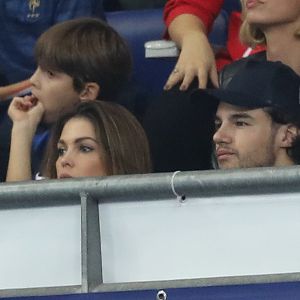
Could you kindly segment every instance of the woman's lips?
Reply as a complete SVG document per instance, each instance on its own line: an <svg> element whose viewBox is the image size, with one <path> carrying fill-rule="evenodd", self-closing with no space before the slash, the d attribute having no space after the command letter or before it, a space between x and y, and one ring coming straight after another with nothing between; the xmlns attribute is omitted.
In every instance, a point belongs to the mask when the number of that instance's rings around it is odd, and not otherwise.
<svg viewBox="0 0 300 300"><path fill-rule="evenodd" d="M68 174L62 174L58 176L59 179L70 178L72 178L72 176Z"/></svg>

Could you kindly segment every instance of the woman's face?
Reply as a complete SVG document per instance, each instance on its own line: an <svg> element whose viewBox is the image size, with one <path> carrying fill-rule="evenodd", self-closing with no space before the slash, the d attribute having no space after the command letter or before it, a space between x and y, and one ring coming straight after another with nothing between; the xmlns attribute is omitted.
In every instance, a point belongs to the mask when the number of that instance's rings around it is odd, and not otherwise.
<svg viewBox="0 0 300 300"><path fill-rule="evenodd" d="M244 6L246 18L250 25L251 24L265 26L300 22L300 0L242 0Z"/></svg>
<svg viewBox="0 0 300 300"><path fill-rule="evenodd" d="M65 125L63 129L57 145L58 157L56 164L57 179L58 178L87 177L107 175L107 169L105 163L104 154L102 149L96 136L95 130L92 123L87 118L71 118Z"/></svg>

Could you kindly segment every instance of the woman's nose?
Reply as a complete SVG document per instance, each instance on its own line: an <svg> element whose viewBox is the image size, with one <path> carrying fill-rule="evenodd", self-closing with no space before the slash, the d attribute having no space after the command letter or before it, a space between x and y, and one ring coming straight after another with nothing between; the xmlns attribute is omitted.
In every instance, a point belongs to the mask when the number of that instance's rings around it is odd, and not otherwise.
<svg viewBox="0 0 300 300"><path fill-rule="evenodd" d="M66 151L66 152L61 158L61 165L64 167L73 167L74 165L74 159L73 159L71 151Z"/></svg>

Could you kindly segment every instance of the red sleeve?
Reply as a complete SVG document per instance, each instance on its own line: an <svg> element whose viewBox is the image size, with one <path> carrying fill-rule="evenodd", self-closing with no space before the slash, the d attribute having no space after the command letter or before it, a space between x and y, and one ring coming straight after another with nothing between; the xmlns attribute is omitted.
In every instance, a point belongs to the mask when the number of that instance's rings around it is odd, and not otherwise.
<svg viewBox="0 0 300 300"><path fill-rule="evenodd" d="M237 12L234 12L230 15L228 29L227 48L229 53L233 60L236 60L241 58L248 47L248 46L245 45L241 43L239 36L240 27L242 23L241 18L241 13Z"/></svg>
<svg viewBox="0 0 300 300"><path fill-rule="evenodd" d="M218 15L222 7L224 0L169 0L166 4L164 10L164 20L166 25L169 26L173 19L179 15L184 14L192 14L199 17L209 31L215 19Z"/></svg>

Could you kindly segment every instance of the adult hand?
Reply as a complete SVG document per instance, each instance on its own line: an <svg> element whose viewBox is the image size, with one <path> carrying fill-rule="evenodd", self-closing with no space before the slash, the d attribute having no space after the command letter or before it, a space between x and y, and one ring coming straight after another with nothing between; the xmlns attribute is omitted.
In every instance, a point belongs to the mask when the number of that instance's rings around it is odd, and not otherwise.
<svg viewBox="0 0 300 300"><path fill-rule="evenodd" d="M8 114L12 121L13 121L14 125L19 124L34 131L41 120L44 113L44 107L42 103L38 101L38 99L31 95L32 96L18 97L13 98L8 110Z"/></svg>
<svg viewBox="0 0 300 300"><path fill-rule="evenodd" d="M214 86L218 87L218 76L215 61L214 53L205 34L199 32L195 32L192 34L190 34L183 39L182 44L182 49L175 68L170 75L164 87L165 90L168 90L181 81L180 90L185 91L194 79L196 76L198 79L198 84L199 88L205 88L209 79L210 79Z"/></svg>
<svg viewBox="0 0 300 300"><path fill-rule="evenodd" d="M198 76L199 88L205 88L209 79L212 81L213 85L218 86L218 77L216 67L214 54L207 37L206 29L202 22L198 17L191 14L183 14L176 17L170 24L168 28L168 31L173 41L181 48L181 52L175 68L169 77L164 88L166 91L181 81L180 90L186 90L196 76L197 78Z"/></svg>

